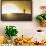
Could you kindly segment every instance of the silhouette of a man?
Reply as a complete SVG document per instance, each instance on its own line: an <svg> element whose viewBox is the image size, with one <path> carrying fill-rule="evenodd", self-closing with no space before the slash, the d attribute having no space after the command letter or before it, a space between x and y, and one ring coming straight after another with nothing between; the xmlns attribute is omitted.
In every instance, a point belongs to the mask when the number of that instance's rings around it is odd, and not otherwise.
<svg viewBox="0 0 46 46"><path fill-rule="evenodd" d="M25 11L26 11L25 9L23 10L24 12L25 15Z"/></svg>

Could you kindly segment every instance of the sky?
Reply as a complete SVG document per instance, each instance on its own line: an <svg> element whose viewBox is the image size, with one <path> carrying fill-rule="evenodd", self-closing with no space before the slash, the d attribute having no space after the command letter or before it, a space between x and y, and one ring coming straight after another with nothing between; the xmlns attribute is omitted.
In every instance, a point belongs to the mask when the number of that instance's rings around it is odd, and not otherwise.
<svg viewBox="0 0 46 46"><path fill-rule="evenodd" d="M25 13L31 14L31 8L32 10L31 6L32 8L31 3L30 1L2 1L2 14L11 13L23 13L25 8Z"/></svg>

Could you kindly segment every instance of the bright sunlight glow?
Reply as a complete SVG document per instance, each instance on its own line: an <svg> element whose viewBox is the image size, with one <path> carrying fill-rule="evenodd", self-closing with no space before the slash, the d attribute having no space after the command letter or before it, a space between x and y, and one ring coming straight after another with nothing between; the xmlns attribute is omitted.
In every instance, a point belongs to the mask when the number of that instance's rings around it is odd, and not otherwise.
<svg viewBox="0 0 46 46"><path fill-rule="evenodd" d="M6 14L13 13L22 13L23 11L15 5L13 4L5 4L3 5L2 6L2 14Z"/></svg>

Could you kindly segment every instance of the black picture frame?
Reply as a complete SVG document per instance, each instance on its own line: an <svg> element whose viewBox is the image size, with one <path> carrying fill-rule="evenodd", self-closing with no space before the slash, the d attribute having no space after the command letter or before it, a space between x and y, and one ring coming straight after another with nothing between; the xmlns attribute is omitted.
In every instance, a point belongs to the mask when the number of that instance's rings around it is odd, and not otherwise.
<svg viewBox="0 0 46 46"><path fill-rule="evenodd" d="M32 21L32 0L1 0L1 21ZM23 10L24 11L24 13L11 13L12 15L13 16L12 19L11 16L8 18L6 17L7 14L2 14L2 6L3 4L2 3L3 3L3 1L5 2L5 1L8 2L9 1L10 2L10 1L15 1L16 2L17 1L17 2L25 2L25 3L28 2L30 5L29 7L30 7L30 10L31 10L30 14L25 13L25 9ZM26 4L25 4L26 5ZM27 5L28 6L28 5ZM10 15L10 14L9 14ZM16 18L15 18L16 17ZM10 18L11 18L11 19Z"/></svg>

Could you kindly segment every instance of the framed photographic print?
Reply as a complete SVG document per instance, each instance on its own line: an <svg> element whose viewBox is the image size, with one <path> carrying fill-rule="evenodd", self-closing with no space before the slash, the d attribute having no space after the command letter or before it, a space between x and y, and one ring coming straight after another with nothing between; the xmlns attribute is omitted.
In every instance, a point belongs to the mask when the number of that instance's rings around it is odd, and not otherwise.
<svg viewBox="0 0 46 46"><path fill-rule="evenodd" d="M32 0L2 0L2 7L1 20L4 21L31 21L32 19Z"/></svg>

